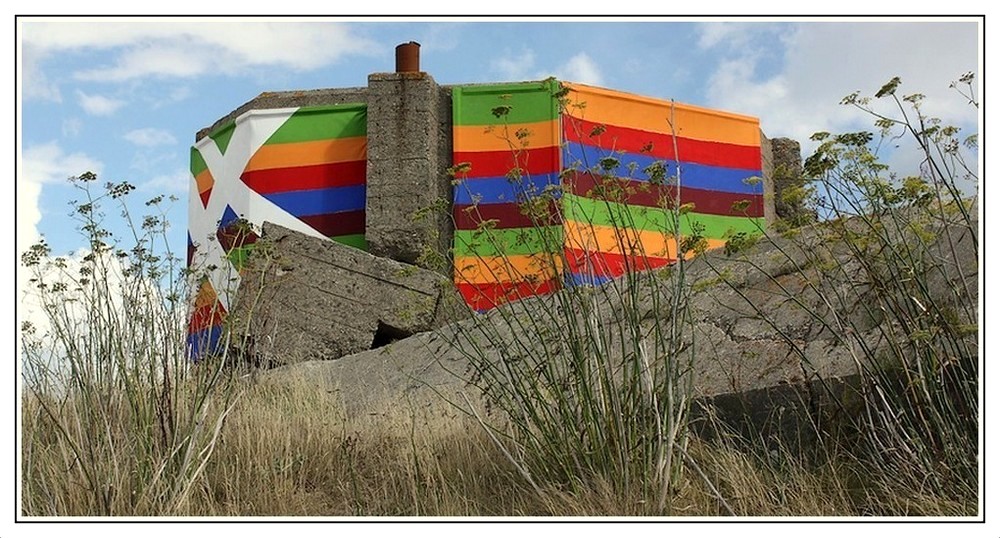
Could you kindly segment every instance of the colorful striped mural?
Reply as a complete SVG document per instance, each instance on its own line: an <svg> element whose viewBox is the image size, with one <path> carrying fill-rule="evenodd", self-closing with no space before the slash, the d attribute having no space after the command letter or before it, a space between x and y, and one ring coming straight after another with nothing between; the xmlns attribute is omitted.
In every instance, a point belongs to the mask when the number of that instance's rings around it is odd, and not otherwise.
<svg viewBox="0 0 1000 538"><path fill-rule="evenodd" d="M681 238L698 231L710 249L723 246L729 234L741 232L758 233L764 225L759 121L755 118L567 82L561 124L564 140L562 155L565 194L563 200L568 270L573 282L599 283L637 269L661 267L678 259L674 208L685 207L678 223Z"/></svg>
<svg viewBox="0 0 1000 538"><path fill-rule="evenodd" d="M757 233L764 225L759 122L755 118L598 88L550 80L545 82L457 87L453 91L453 157L457 173L454 199L455 241L455 281L470 307L483 311L515 299L551 291L564 284L601 283L629 271L661 267L678 259L678 239L698 233L708 249L723 246L728 236L740 232ZM673 217L675 207L685 207L677 225Z"/></svg>
<svg viewBox="0 0 1000 538"><path fill-rule="evenodd" d="M231 308L242 270L258 238L255 230L267 221L314 236L324 237L364 249L366 168L367 162L367 107L363 104L338 105L249 111L198 141L191 151L192 194L189 203L188 265L200 278L194 309L189 325L189 345L193 356L197 357L216 348L225 316Z"/></svg>
<svg viewBox="0 0 1000 538"><path fill-rule="evenodd" d="M560 274L554 263L562 246L562 231L557 202L559 196L560 144L558 104L551 96L559 88L555 81L546 82L466 86L453 88L453 161L456 171L453 212L456 229L454 247L455 283L467 303L477 310L485 310L521 297L550 292L559 287Z"/></svg>

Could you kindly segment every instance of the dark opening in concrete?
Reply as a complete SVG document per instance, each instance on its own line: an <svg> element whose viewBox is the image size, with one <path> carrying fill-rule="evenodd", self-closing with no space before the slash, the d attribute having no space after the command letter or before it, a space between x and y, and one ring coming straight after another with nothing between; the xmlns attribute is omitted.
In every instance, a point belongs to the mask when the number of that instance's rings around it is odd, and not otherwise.
<svg viewBox="0 0 1000 538"><path fill-rule="evenodd" d="M398 340L411 336L411 333L385 324L381 321L379 321L370 349L376 349L390 344Z"/></svg>

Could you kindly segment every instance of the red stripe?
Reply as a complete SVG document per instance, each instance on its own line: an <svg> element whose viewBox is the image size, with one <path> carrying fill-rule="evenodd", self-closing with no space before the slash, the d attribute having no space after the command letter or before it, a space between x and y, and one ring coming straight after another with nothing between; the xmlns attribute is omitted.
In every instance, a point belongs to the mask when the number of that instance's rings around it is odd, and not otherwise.
<svg viewBox="0 0 1000 538"><path fill-rule="evenodd" d="M246 185L259 194L267 194L291 191L319 189L323 188L360 185L366 182L367 160L358 160L343 162L293 167L244 171L240 178Z"/></svg>
<svg viewBox="0 0 1000 538"><path fill-rule="evenodd" d="M538 283L530 282L506 282L483 284L458 283L457 287L468 305L476 311L485 311L512 301L538 295L543 295L551 293L559 288L559 279L552 279L547 281Z"/></svg>
<svg viewBox="0 0 1000 538"><path fill-rule="evenodd" d="M355 234L361 234L365 232L365 209L358 210L297 217L301 220L322 234L327 237Z"/></svg>
<svg viewBox="0 0 1000 538"><path fill-rule="evenodd" d="M215 304L206 305L195 310L192 314L189 324L188 334L196 333L209 327L217 326L222 324L225 316L225 309L220 303L216 302Z"/></svg>
<svg viewBox="0 0 1000 538"><path fill-rule="evenodd" d="M571 273L603 277L617 277L629 272L659 268L673 263L675 259L644 256L635 256L603 252L590 252L566 247L565 252L568 268Z"/></svg>
<svg viewBox="0 0 1000 538"><path fill-rule="evenodd" d="M474 230L479 228L481 222L496 220L495 229L523 228L558 225L562 224L562 217L558 201L553 200L548 202L548 214L533 218L522 213L521 204L512 203L504 204L455 205L453 211L456 230Z"/></svg>
<svg viewBox="0 0 1000 538"><path fill-rule="evenodd" d="M677 186L653 185L645 181L622 178L603 178L588 172L575 172L564 180L568 190L575 195L633 205L652 207L665 207L665 201L675 201ZM680 194L681 204L694 203L694 212L705 214L731 216L764 217L763 195L742 194L685 187L681 187ZM750 204L744 210L733 211L734 204L749 200Z"/></svg>
<svg viewBox="0 0 1000 538"><path fill-rule="evenodd" d="M206 208L212 191L212 187L210 187L203 192L199 193L200 198L204 207Z"/></svg>
<svg viewBox="0 0 1000 538"><path fill-rule="evenodd" d="M663 159L675 159L674 136L621 126L599 124L567 115L563 115L564 140L629 153L645 153L653 157ZM759 146L749 146L727 143L706 141L677 137L677 150L681 161L732 168L759 170L761 166L761 150ZM603 132L597 133L603 127Z"/></svg>
<svg viewBox="0 0 1000 538"><path fill-rule="evenodd" d="M453 152L453 162L457 164L467 162L471 164L471 168L465 176L470 178L491 177L504 177L516 167L521 168L525 173L538 174L556 172L560 171L560 146L552 146L541 148L526 149L517 152L511 151L461 152Z"/></svg>

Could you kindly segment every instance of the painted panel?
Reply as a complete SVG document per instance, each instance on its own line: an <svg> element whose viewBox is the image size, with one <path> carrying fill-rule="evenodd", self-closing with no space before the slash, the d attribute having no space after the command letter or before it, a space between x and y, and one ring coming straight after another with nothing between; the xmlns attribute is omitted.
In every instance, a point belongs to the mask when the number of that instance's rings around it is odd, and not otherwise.
<svg viewBox="0 0 1000 538"><path fill-rule="evenodd" d="M555 81L453 87L453 162L456 168L453 213L456 230L454 247L455 283L468 304L479 312L517 299L551 291L559 287L561 268L559 264L563 238L558 204L561 166L558 103L552 96L559 86Z"/></svg>
<svg viewBox="0 0 1000 538"><path fill-rule="evenodd" d="M560 122L565 142L562 148L563 211L570 282L600 282L632 270L666 265L678 259L676 231L683 237L699 230L710 249L724 246L727 235L739 232L757 233L764 225L759 122L756 118L578 84L564 83L566 94ZM673 207L688 206L675 225Z"/></svg>
<svg viewBox="0 0 1000 538"><path fill-rule="evenodd" d="M191 150L191 193L189 204L188 265L200 279L189 326L189 344L192 355L196 358L217 348L225 315L231 309L242 270L258 238L254 231L267 221L313 236L324 237L364 249L366 164L367 158L367 107L363 104L339 105L249 111L200 140Z"/></svg>

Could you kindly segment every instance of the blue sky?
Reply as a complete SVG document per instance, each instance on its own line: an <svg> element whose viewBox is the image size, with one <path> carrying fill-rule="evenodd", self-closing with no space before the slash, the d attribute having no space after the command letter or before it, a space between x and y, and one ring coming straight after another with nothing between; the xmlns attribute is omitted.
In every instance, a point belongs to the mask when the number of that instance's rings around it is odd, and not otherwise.
<svg viewBox="0 0 1000 538"><path fill-rule="evenodd" d="M768 136L790 136L805 142L812 132L870 128L871 121L837 103L855 89L871 94L892 76L902 76L904 92L925 92L927 110L959 124L969 133L977 131L977 114L947 87L966 71L978 71L980 59L979 27L975 20L912 19L908 20L834 19L777 22L760 19L663 20L636 18L618 22L586 21L492 21L451 19L367 22L356 19L97 19L21 18L17 27L20 50L20 159L17 177L18 251L43 235L57 254L66 254L83 246L68 217L67 201L75 195L64 178L92 169L104 180L126 180L138 186L137 203L160 193L180 196L169 216L173 226L172 242L180 253L185 238L189 148L199 130L264 91L365 86L368 73L394 70L393 47L410 39L421 43L422 68L442 84L537 79L553 75L563 79L758 116Z"/></svg>

